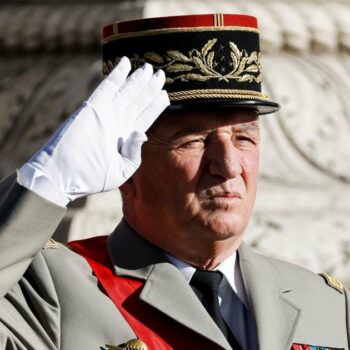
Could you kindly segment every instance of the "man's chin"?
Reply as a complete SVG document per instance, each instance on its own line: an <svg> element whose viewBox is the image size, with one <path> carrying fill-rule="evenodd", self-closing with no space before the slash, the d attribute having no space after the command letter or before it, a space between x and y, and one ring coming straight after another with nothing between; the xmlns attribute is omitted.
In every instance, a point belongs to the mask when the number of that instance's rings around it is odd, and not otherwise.
<svg viewBox="0 0 350 350"><path fill-rule="evenodd" d="M219 240L224 240L236 237L237 238L241 237L245 227L242 223L237 217L235 220L234 215L223 214L225 215L218 215L214 217L209 219L205 222L205 226L207 230L209 235L214 239Z"/></svg>

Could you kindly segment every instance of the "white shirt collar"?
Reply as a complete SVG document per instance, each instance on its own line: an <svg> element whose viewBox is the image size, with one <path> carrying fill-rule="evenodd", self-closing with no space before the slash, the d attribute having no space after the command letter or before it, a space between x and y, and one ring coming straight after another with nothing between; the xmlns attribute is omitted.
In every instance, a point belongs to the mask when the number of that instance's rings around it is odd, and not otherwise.
<svg viewBox="0 0 350 350"><path fill-rule="evenodd" d="M240 268L237 257L237 252L235 252L220 263L214 270L220 271L225 277L222 282L224 286L227 282L232 289L238 296L243 303L247 306L247 299L244 286ZM189 283L196 269L192 266L167 253L165 253L170 262L178 268L187 281Z"/></svg>

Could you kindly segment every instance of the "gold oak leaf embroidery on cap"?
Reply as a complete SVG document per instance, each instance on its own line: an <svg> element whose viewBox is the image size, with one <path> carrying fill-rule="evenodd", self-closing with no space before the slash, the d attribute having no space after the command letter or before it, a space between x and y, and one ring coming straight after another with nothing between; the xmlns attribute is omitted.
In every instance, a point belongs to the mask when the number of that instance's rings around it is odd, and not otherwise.
<svg viewBox="0 0 350 350"><path fill-rule="evenodd" d="M134 54L130 59L134 69L136 69L141 66L146 62L151 63L155 68L164 70L168 75L166 80L166 84L171 84L178 80L182 82L195 81L207 81L211 79L216 79L227 82L231 80L235 80L239 82L255 82L260 83L262 79L261 68L261 54L254 51L249 55L246 50L240 51L236 44L229 41L230 53L229 71L227 73L219 72L216 68L218 64L214 47L217 43L217 39L211 39L203 46L201 50L195 49L190 50L187 55L175 50L170 50L163 56L153 52L147 52L141 58L138 54ZM118 64L121 58L117 57L112 61L110 60L104 63L103 72L107 74Z"/></svg>

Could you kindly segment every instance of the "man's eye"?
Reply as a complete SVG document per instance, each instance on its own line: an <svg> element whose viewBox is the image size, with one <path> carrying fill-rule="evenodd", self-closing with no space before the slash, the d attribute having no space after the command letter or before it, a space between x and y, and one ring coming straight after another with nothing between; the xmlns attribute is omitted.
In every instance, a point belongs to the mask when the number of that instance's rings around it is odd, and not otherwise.
<svg viewBox="0 0 350 350"><path fill-rule="evenodd" d="M199 143L204 143L205 141L205 140L201 138L197 138L199 139L195 139L188 142Z"/></svg>
<svg viewBox="0 0 350 350"><path fill-rule="evenodd" d="M256 144L255 140L253 138L246 136L240 135L242 136L237 136L236 139L237 141L248 142L254 144Z"/></svg>
<svg viewBox="0 0 350 350"><path fill-rule="evenodd" d="M196 147L201 146L205 144L205 139L201 138L196 138L198 139L193 139L183 143L181 146L182 147Z"/></svg>

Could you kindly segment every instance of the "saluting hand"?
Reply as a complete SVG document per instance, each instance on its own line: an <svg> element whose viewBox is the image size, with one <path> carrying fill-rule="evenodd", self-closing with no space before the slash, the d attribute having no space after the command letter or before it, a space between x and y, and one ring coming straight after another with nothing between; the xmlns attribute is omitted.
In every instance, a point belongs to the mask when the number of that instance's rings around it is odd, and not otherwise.
<svg viewBox="0 0 350 350"><path fill-rule="evenodd" d="M68 202L80 197L117 188L125 182L137 169L141 162L141 146L147 139L145 132L170 103L167 93L162 89L165 82L165 76L163 71L158 71L154 75L152 65L146 64L128 77L131 67L130 60L124 57L111 73L97 88L90 98L62 125L48 142L25 164L18 170L18 182L45 198L59 205L65 206Z"/></svg>

